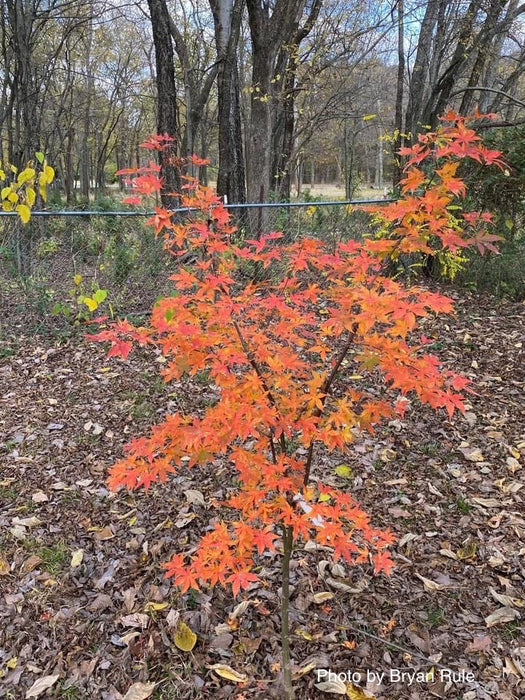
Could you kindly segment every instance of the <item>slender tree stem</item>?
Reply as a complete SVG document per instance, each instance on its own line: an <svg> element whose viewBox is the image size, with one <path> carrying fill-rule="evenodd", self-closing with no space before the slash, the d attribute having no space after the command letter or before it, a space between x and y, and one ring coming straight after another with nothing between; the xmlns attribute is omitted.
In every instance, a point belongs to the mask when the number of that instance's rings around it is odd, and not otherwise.
<svg viewBox="0 0 525 700"><path fill-rule="evenodd" d="M354 341L357 330L357 325L355 325L346 342L336 359L334 366L321 387L321 392L325 394L321 399L323 409L316 408L314 415L319 418L324 410L325 402L338 371L342 363ZM305 465L304 478L303 482L306 487L310 478L310 473L313 459L314 449L314 443L313 439L309 446Z"/></svg>
<svg viewBox="0 0 525 700"><path fill-rule="evenodd" d="M283 525L283 550L282 573L281 623L282 665L284 691L286 700L295 700L295 695L292 683L290 648L289 609L290 605L290 562L293 549L293 530L291 526Z"/></svg>
<svg viewBox="0 0 525 700"><path fill-rule="evenodd" d="M277 412L279 411L276 401L267 383L263 373L252 352L243 334L237 321L234 319L233 324L240 342L249 362L259 378L270 403ZM274 462L276 462L275 448L273 438L273 429L271 429L272 436L270 439L270 445ZM280 439L280 445L282 454L286 454L286 446L284 434L281 434Z"/></svg>

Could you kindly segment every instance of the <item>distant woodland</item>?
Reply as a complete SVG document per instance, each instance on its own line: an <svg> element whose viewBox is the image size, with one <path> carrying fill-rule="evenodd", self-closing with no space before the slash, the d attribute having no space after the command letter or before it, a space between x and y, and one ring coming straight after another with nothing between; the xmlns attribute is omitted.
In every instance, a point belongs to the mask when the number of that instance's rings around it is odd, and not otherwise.
<svg viewBox="0 0 525 700"><path fill-rule="evenodd" d="M497 112L497 126L515 126L525 122L524 81L524 5L517 0L228 0L152 0L132 2L117 0L4 0L0 5L0 131L2 159L17 164L27 162L41 149L56 169L59 190L68 204L86 200L117 183L116 170L142 164L150 155L139 146L152 132L174 136L172 155L183 156L195 153L211 162L195 171L203 183L212 182L231 202L287 200L316 183L336 183L348 198L361 186L389 189L399 177L399 165L393 154L402 143L413 141L421 130L436 126L438 116L451 106L462 114ZM170 176L176 186L178 173L175 167Z"/></svg>

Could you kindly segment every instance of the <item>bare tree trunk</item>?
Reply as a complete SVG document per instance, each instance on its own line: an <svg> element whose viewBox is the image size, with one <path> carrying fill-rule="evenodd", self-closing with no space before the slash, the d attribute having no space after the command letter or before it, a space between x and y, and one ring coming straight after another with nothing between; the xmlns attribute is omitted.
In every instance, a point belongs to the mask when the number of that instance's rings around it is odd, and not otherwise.
<svg viewBox="0 0 525 700"><path fill-rule="evenodd" d="M432 61L434 31L438 19L439 7L445 0L428 0L418 39L418 46L410 83L405 122L405 130L412 135L410 139L414 140L418 131L425 102L425 97L428 92L429 83L428 79L430 66ZM397 110L398 106L396 102L396 120L398 119Z"/></svg>
<svg viewBox="0 0 525 700"><path fill-rule="evenodd" d="M247 161L247 188L248 200L252 202L264 202L269 200L272 148L271 128L272 124L271 115L272 85L277 57L281 49L293 39L295 29L304 7L304 0L275 0L271 14L269 5L256 0L247 0L252 49L251 117L249 127L249 149ZM250 216L250 227L252 235L258 236L268 228L268 209L262 208L253 210Z"/></svg>
<svg viewBox="0 0 525 700"><path fill-rule="evenodd" d="M280 76L278 81L282 86L281 94L276 98L273 113L272 133L273 131L272 152L271 187L275 190L281 200L289 201L291 193L291 162L295 138L295 98L300 44L310 33L319 15L323 0L314 0L312 4L307 18L303 25L299 26L298 18L293 29L293 38L291 42L282 48L277 61L276 74Z"/></svg>
<svg viewBox="0 0 525 700"><path fill-rule="evenodd" d="M163 180L163 191L161 195L163 206L167 208L175 208L179 201L178 195L181 190L180 172L177 163L177 146L178 136L177 129L178 115L176 97L174 57L170 29L170 19L165 0L148 0L155 51L156 67L157 107L157 127L159 135L168 135L174 140L169 142L164 150L159 152L159 158Z"/></svg>
<svg viewBox="0 0 525 700"><path fill-rule="evenodd" d="M83 121L83 128L80 143L80 191L81 197L85 202L89 202L91 178L90 155L90 149L89 144L91 132L91 103L94 85L94 78L93 74L91 53L93 40L93 23L91 18L87 27L85 51L85 64L86 68L85 85L85 103Z"/></svg>
<svg viewBox="0 0 525 700"><path fill-rule="evenodd" d="M395 188L401 178L401 156L397 154L404 140L402 134L404 133L403 116L404 83L405 67L404 32L404 0L397 0L397 32L398 54L398 62L396 92L394 131L395 129L394 150L393 185ZM378 150L378 155L381 151L381 169L382 167L382 145L379 141ZM382 170L381 172L381 188L382 186Z"/></svg>
<svg viewBox="0 0 525 700"><path fill-rule="evenodd" d="M237 60L237 50L241 23L245 0L210 0L214 18L217 53L219 63L218 76L218 125L219 169L217 183L217 193L222 196L226 195L229 203L244 203L246 199L246 191L241 112L240 81Z"/></svg>
<svg viewBox="0 0 525 700"><path fill-rule="evenodd" d="M468 86L471 88L480 85L483 73L491 54L491 45L500 17L508 0L493 0L490 5L478 42L477 57L469 77ZM475 97L475 90L468 90L464 93L459 112L465 115L472 111Z"/></svg>

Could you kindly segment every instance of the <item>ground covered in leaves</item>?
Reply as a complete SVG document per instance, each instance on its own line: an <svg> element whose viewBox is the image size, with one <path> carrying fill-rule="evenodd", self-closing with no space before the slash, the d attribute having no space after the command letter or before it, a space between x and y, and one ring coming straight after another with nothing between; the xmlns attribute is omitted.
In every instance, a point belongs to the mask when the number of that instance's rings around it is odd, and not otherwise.
<svg viewBox="0 0 525 700"><path fill-rule="evenodd" d="M210 504L224 497L228 468L218 461L213 468L182 471L168 483L144 493L108 492L105 482L108 467L120 456L123 444L171 411L203 407L217 398L205 375L165 387L156 370L162 359L141 351L124 362L106 359L103 348L76 335L57 341L19 336L2 344L0 364L0 698L92 698L97 700L279 698L279 554L261 559L265 581L233 600L226 590L180 595L163 578L161 565L175 550L189 548L217 513ZM396 568L391 577L372 577L368 568L349 570L331 560L330 551L301 547L295 552L292 571L292 649L298 695L306 700L333 697L392 699L442 698L518 700L525 697L525 469L525 305L461 295L456 319L427 320L423 329L437 355L475 382L466 415L451 419L417 408L373 435L363 435L342 458L319 457L316 469L325 481L348 487L380 527L390 526L399 538L394 550ZM329 682L317 671L328 670L341 675ZM191 636L181 621L198 636L190 652Z"/></svg>

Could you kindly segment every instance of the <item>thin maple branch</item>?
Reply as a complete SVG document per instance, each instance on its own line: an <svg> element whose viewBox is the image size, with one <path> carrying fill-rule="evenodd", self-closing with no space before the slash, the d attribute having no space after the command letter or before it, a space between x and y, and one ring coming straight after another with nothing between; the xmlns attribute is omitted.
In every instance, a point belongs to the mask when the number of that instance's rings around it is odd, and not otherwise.
<svg viewBox="0 0 525 700"><path fill-rule="evenodd" d="M240 342L250 364L259 378L264 391L270 403L280 416L279 409L276 401L257 362L240 329L238 322L234 318L233 323L234 327ZM272 435L270 438L270 446L271 448L273 461L277 462L273 437L273 429L271 429ZM284 433L280 435L280 443L282 454L286 454L286 446L284 437Z"/></svg>
<svg viewBox="0 0 525 700"><path fill-rule="evenodd" d="M321 400L324 407L324 402L327 394L328 394L339 369L348 352L353 344L357 333L357 323L354 323L351 331L346 343L344 345L336 359L334 366L330 375L326 378L321 387L321 392L325 394L325 397Z"/></svg>
<svg viewBox="0 0 525 700"><path fill-rule="evenodd" d="M314 417L320 417L323 413L326 400L328 394L342 363L354 342L357 331L357 324L354 324L346 343L340 351L331 373L327 377L321 386L320 390L324 395L321 399L322 408L317 407L313 413ZM305 487L309 481L311 468L313 459L314 447L314 440L312 440L309 445L307 457L305 465L304 483Z"/></svg>

